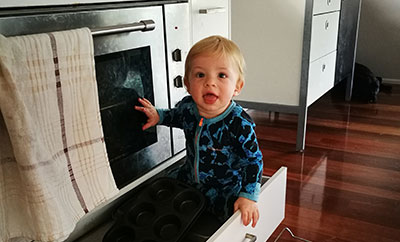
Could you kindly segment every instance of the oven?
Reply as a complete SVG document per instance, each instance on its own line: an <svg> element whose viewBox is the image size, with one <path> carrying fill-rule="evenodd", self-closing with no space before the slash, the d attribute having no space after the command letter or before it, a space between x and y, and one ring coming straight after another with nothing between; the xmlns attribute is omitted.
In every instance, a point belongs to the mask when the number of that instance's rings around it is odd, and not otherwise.
<svg viewBox="0 0 400 242"><path fill-rule="evenodd" d="M134 105L139 105L138 98L143 97L149 100L158 108L168 108L174 105L186 93L182 83L184 59L189 47L188 7L186 1L135 1L128 3L102 4L56 7L42 7L18 9L8 8L0 11L0 33L6 36L11 36L47 32L85 27L89 27L93 33L96 72L101 117L106 146L111 168L118 188L123 188L152 170L184 149L184 137L181 131L163 126L157 126L143 131L141 127L147 121L145 115L134 109Z"/></svg>

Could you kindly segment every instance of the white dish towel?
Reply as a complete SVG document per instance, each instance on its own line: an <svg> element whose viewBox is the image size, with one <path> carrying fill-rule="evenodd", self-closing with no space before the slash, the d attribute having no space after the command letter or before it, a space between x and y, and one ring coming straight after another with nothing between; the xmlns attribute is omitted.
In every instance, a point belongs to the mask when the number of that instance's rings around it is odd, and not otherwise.
<svg viewBox="0 0 400 242"><path fill-rule="evenodd" d="M106 200L116 195L118 191L113 178L107 156L99 111L98 96L94 65L93 40L89 29L83 28L74 30L5 38L0 34L0 242L7 242L14 238L21 237L37 241L61 241L68 237L81 217Z"/></svg>

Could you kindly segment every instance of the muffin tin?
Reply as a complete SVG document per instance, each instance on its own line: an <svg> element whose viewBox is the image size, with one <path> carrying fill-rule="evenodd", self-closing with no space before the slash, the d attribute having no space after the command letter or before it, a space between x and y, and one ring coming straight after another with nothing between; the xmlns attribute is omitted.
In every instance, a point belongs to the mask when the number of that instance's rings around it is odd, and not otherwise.
<svg viewBox="0 0 400 242"><path fill-rule="evenodd" d="M103 242L173 242L181 240L192 224L201 213L205 205L205 200L203 195L197 190L175 179L163 177L147 183L132 199L126 202L118 209L114 215L115 223L108 231L103 238Z"/></svg>

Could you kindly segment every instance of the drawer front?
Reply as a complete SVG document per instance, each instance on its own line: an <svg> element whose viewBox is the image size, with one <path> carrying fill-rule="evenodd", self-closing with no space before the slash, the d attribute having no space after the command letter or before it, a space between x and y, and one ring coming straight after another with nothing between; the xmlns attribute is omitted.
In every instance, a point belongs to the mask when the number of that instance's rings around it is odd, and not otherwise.
<svg viewBox="0 0 400 242"><path fill-rule="evenodd" d="M336 50L338 33L339 17L339 12L334 12L332 13L314 16L312 22L311 42L310 57L310 63L321 57L335 50Z"/></svg>
<svg viewBox="0 0 400 242"><path fill-rule="evenodd" d="M334 85L335 66L336 60L336 50L328 55L310 64L309 71L308 87L307 100L307 106L311 105L315 101L324 94L331 89Z"/></svg>
<svg viewBox="0 0 400 242"><path fill-rule="evenodd" d="M251 227L251 225L245 226L242 224L240 211L238 211L223 224L206 242L244 242L246 234L251 234L257 236L257 241L266 241L284 218L285 210L286 185L287 167L281 167L262 187L258 203L260 218L255 228Z"/></svg>
<svg viewBox="0 0 400 242"><path fill-rule="evenodd" d="M192 17L192 43L195 43L200 40L211 35L220 35L229 38L229 17L230 0L192 0L188 2L190 2L191 10L190 14Z"/></svg>
<svg viewBox="0 0 400 242"><path fill-rule="evenodd" d="M340 10L341 4L341 0L314 0L313 5L313 14L319 14L327 12L335 11Z"/></svg>

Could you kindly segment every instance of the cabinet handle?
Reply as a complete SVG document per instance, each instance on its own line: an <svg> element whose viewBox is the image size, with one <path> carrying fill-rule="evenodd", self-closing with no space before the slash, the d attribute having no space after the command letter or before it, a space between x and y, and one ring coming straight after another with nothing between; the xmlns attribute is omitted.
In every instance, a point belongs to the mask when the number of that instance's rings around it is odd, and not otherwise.
<svg viewBox="0 0 400 242"><path fill-rule="evenodd" d="M322 67L322 71L323 73L326 69L326 64L323 64Z"/></svg>
<svg viewBox="0 0 400 242"><path fill-rule="evenodd" d="M331 4L332 0L327 0L327 5L329 6Z"/></svg>
<svg viewBox="0 0 400 242"><path fill-rule="evenodd" d="M258 239L257 238L256 236L252 234L246 233L245 237L243 241L244 242L254 242Z"/></svg>
<svg viewBox="0 0 400 242"><path fill-rule="evenodd" d="M226 8L222 7L216 7L216 8L200 9L199 12L201 14L210 14L221 13L226 12Z"/></svg>
<svg viewBox="0 0 400 242"><path fill-rule="evenodd" d="M325 22L325 30L328 30L329 26L329 22L327 19Z"/></svg>

